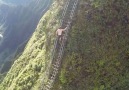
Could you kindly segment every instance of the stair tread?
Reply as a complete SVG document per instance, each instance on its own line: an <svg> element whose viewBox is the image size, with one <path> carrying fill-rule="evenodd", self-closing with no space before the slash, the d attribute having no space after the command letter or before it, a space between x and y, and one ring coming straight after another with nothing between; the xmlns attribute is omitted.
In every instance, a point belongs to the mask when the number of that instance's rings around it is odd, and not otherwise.
<svg viewBox="0 0 129 90"><path fill-rule="evenodd" d="M47 84L46 86L47 88L51 88L51 86Z"/></svg>

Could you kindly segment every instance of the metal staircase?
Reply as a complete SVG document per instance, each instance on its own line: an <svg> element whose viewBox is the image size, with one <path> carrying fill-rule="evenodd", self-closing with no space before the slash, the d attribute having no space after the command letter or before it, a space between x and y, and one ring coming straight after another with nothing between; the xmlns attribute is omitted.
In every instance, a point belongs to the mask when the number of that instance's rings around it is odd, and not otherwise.
<svg viewBox="0 0 129 90"><path fill-rule="evenodd" d="M54 47L52 53L51 61L47 69L48 72L46 73L50 76L49 77L47 81L46 85L43 86L39 89L42 90L50 90L52 87L58 73L61 65L61 61L63 57L65 45L68 38L68 34L70 30L72 20L74 16L78 3L79 0L67 0L66 4L64 8L64 10L62 14L62 20L60 22L60 26L66 26L67 23L67 31L66 29L64 36L63 34L63 38L64 38L60 44L59 43L58 38L56 38L54 45Z"/></svg>

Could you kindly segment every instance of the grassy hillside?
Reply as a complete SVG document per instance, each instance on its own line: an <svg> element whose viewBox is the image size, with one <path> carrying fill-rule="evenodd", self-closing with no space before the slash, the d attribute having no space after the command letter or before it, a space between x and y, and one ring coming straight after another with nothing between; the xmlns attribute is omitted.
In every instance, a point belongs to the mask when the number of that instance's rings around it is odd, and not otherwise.
<svg viewBox="0 0 129 90"><path fill-rule="evenodd" d="M29 3L29 1L21 1L24 2L28 2L28 4L30 4L25 6L19 5L13 6L9 4L1 4L0 7L0 20L1 24L0 27L0 31L3 36L2 43L0 43L0 82L6 75L6 74L9 70L12 65L14 60L16 60L16 59L24 49L25 46L28 41L35 30L39 21L44 14L48 9L52 2L52 0L38 0L38 4L37 1L33 0L33 1L31 0L31 3ZM13 0L12 0L12 1L16 2Z"/></svg>
<svg viewBox="0 0 129 90"><path fill-rule="evenodd" d="M52 6L49 11L45 14L39 22L39 23L36 29L34 34L32 36L25 49L23 53L14 63L12 67L5 78L0 87L1 89L2 90L39 90L37 89L40 85L40 83L41 77L44 72L46 67L47 67L49 61L50 61L49 57L50 59L51 46L52 48L54 38L55 36L55 31L59 26L59 21L61 14L62 10L62 6L64 2L60 1L60 5L57 1L54 1Z"/></svg>
<svg viewBox="0 0 129 90"><path fill-rule="evenodd" d="M61 71L54 85L53 90L128 90L129 86L129 44L129 39L128 41L129 35L129 27L128 23L129 17L129 13L128 8L129 8L127 0L122 0L124 1L118 0L95 0L91 2L87 0L80 0L80 4L79 4L77 12L72 24L73 25L70 34L68 42L66 46L65 53L63 60ZM40 21L35 32L28 43L22 55L17 59L4 80L0 86L1 90L38 90L39 86L40 86L41 76L46 77L48 76L43 76L46 69L50 60L50 53L53 46L53 42L55 35L55 31L59 25L59 21L62 10L62 5L64 2L58 0L53 0L55 1L50 9Z"/></svg>
<svg viewBox="0 0 129 90"><path fill-rule="evenodd" d="M63 66L61 70L60 75L55 84L53 90L128 90L129 88L129 35L129 10L128 1L126 0L120 1L122 0L102 0L95 0L91 2L89 2L85 0L81 0L79 5L77 14L76 19L73 24L72 31L70 34L69 40L67 46L66 53L64 57L64 59Z"/></svg>

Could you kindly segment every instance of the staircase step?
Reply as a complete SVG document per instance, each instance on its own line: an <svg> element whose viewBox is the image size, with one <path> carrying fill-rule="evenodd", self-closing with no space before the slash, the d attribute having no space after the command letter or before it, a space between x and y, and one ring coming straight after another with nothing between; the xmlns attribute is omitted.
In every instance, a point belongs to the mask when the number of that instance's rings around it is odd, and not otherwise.
<svg viewBox="0 0 129 90"><path fill-rule="evenodd" d="M58 71L53 71L52 76L55 77L57 75Z"/></svg>
<svg viewBox="0 0 129 90"><path fill-rule="evenodd" d="M60 60L58 58L56 61L56 64L60 65Z"/></svg>
<svg viewBox="0 0 129 90"><path fill-rule="evenodd" d="M54 79L56 75L57 74L53 74Z"/></svg>
<svg viewBox="0 0 129 90"><path fill-rule="evenodd" d="M52 87L50 85L46 85L46 90L48 88L49 89Z"/></svg>
<svg viewBox="0 0 129 90"><path fill-rule="evenodd" d="M58 73L58 70L54 71L52 72L54 73Z"/></svg>
<svg viewBox="0 0 129 90"><path fill-rule="evenodd" d="M60 57L62 56L58 56L58 59L62 58ZM59 52L59 54L60 54L60 53Z"/></svg>
<svg viewBox="0 0 129 90"><path fill-rule="evenodd" d="M53 74L54 78L57 74L57 72L54 72Z"/></svg>
<svg viewBox="0 0 129 90"><path fill-rule="evenodd" d="M53 76L53 74L57 74L58 72L57 71L53 71L52 74Z"/></svg>
<svg viewBox="0 0 129 90"><path fill-rule="evenodd" d="M50 88L46 86L45 89L46 90L50 90ZM44 90L43 88L42 90Z"/></svg>
<svg viewBox="0 0 129 90"><path fill-rule="evenodd" d="M60 66L56 64L53 64L53 67L57 68L56 67L58 68Z"/></svg>
<svg viewBox="0 0 129 90"><path fill-rule="evenodd" d="M56 71L58 71L58 68L52 68Z"/></svg>
<svg viewBox="0 0 129 90"><path fill-rule="evenodd" d="M51 90L47 88L46 88L45 90Z"/></svg>
<svg viewBox="0 0 129 90"><path fill-rule="evenodd" d="M49 81L46 83L49 85L51 85L51 82Z"/></svg>
<svg viewBox="0 0 129 90"><path fill-rule="evenodd" d="M53 81L54 80L50 80L49 78L49 82L52 83Z"/></svg>
<svg viewBox="0 0 129 90"><path fill-rule="evenodd" d="M60 61L59 57L57 60L56 58L56 62L59 63Z"/></svg>
<svg viewBox="0 0 129 90"><path fill-rule="evenodd" d="M54 80L55 76L54 78L53 76L49 79Z"/></svg>

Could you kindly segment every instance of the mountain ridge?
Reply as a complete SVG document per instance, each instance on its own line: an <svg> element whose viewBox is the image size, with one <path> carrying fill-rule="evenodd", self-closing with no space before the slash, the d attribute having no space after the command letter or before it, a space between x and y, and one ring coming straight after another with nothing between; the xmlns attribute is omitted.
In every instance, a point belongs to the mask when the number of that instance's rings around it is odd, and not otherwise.
<svg viewBox="0 0 129 90"><path fill-rule="evenodd" d="M114 0L115 1L109 0L110 1L104 0L105 1L97 0L80 0L75 16L73 20L71 30L69 34L69 38L67 43L65 47L65 51L64 56L62 60L62 65L59 71L60 71L52 88L52 90L128 90L129 86L129 45L129 39L128 41L129 35L129 28L128 19L129 21L128 1ZM2 90L14 89L15 90L40 90L40 85L46 85L46 83L40 81L42 79L46 82L49 76L45 73L46 69L49 65L51 56L51 52L53 48L54 41L56 37L55 33L59 26L61 15L63 11L63 7L66 1L64 0L54 0L53 4L43 17L41 19L38 24L36 29L31 38L24 49L22 54L14 63L7 75L4 79L0 86Z"/></svg>
<svg viewBox="0 0 129 90"><path fill-rule="evenodd" d="M25 46L24 44L28 43L27 42L30 38L36 27L41 17L48 9L51 3L51 0L49 0L49 2L46 0L40 0L40 5L36 4L36 6L35 3L36 2L31 2L30 5L25 7L21 5L19 6L11 6L6 4L0 5L0 9L2 14L0 16L1 20L0 18L1 25L0 32L1 32L3 36L2 43L0 45L0 70L1 74L6 73L10 68L14 61L15 57L15 56L17 57L18 55L15 55L19 53L19 55L22 53L20 49L21 48L25 49L24 48ZM18 52L15 50L19 50ZM5 67L10 66L7 68ZM41 4L44 3L44 5ZM33 6L35 5L35 8ZM41 10L43 9L44 11ZM24 46L19 46L22 45ZM9 62L11 61L12 63ZM25 41L26 43L24 43Z"/></svg>

